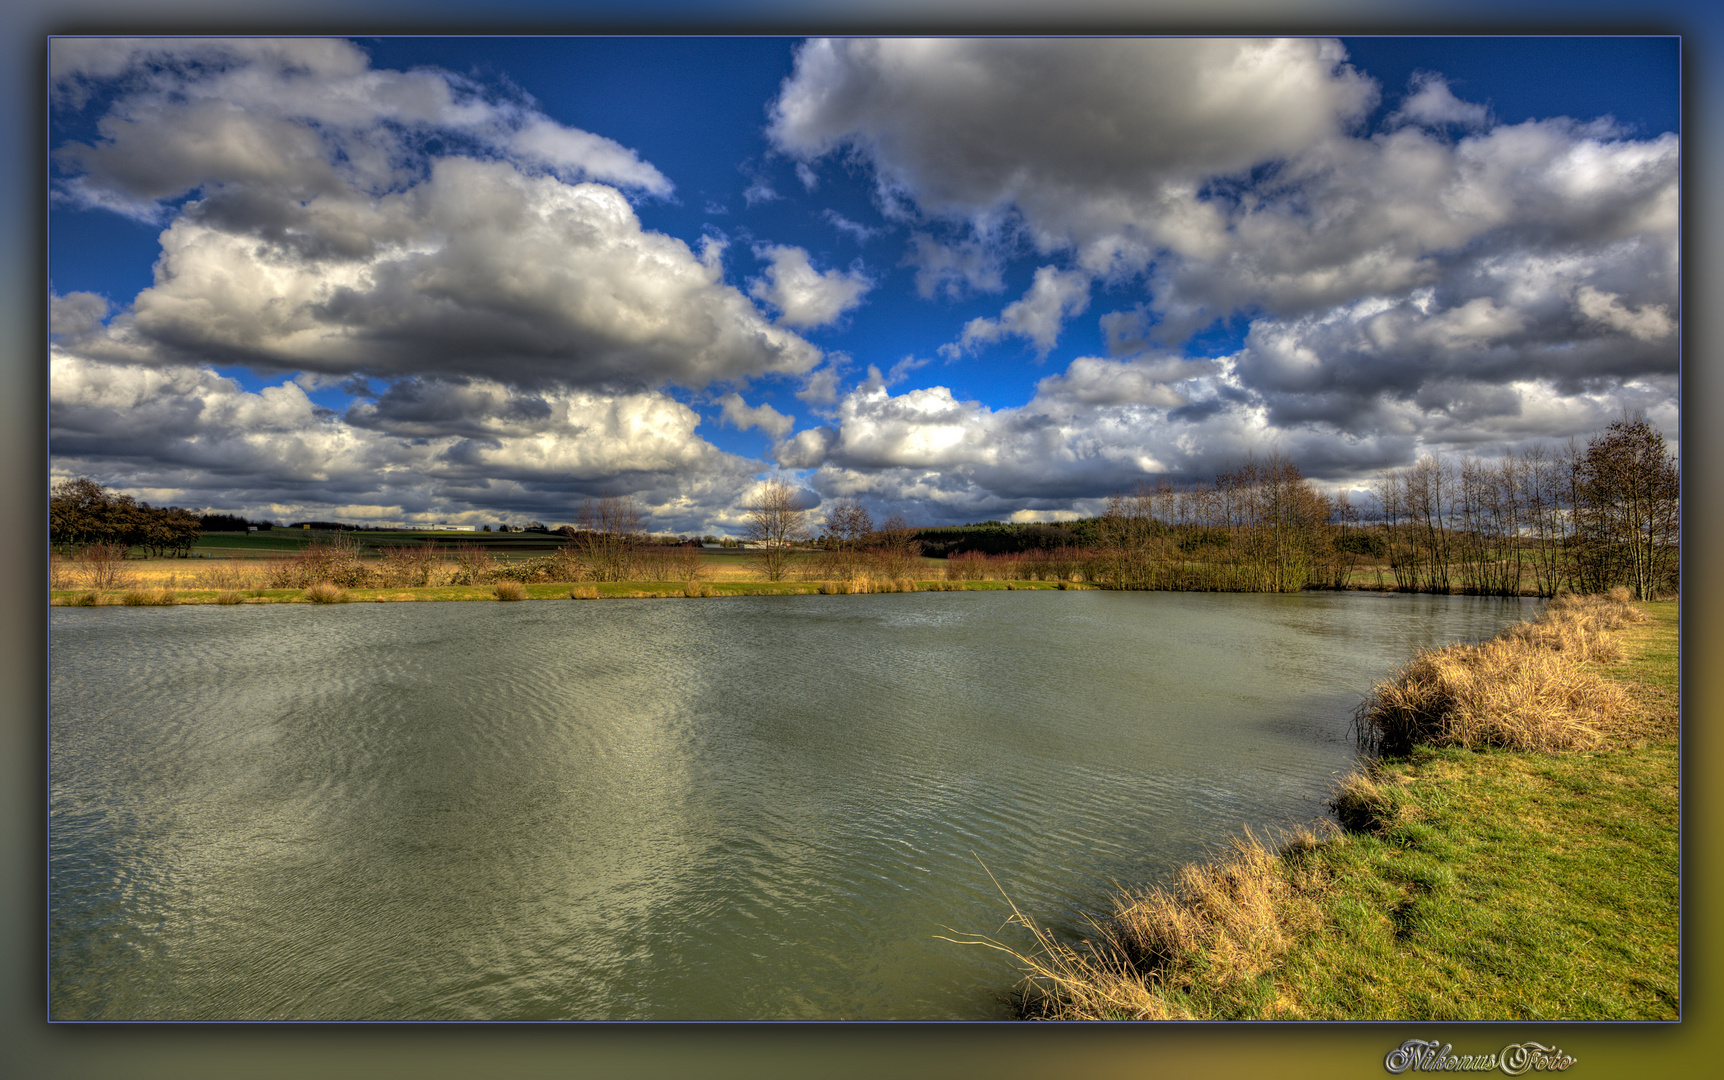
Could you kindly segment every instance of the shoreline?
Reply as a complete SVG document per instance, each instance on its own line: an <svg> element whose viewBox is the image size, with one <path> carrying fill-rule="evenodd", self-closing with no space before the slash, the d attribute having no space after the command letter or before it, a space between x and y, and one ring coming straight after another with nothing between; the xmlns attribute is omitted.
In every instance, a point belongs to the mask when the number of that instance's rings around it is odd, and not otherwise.
<svg viewBox="0 0 1724 1080"><path fill-rule="evenodd" d="M1428 652L1376 687L1359 712L1362 723L1404 704L1404 693L1444 659L1462 682L1505 655L1507 662L1459 690L1487 707L1449 703L1449 712L1482 714L1486 727L1455 725L1424 701L1411 710L1438 724L1397 752L1372 757L1333 794L1328 818L1268 845L1248 832L1211 862L1187 864L1161 884L1120 890L1107 917L1090 916L1090 940L1063 942L1009 902L1012 923L1029 933L1029 946L1018 949L991 938L967 941L1010 953L1026 974L1015 995L1020 1016L1027 1019L1238 1020L1679 1020L1677 737L1678 601L1634 603L1646 621L1588 628L1558 641L1559 622L1586 599L1509 628L1489 642ZM1558 664L1528 688L1505 684L1545 663Z"/></svg>
<svg viewBox="0 0 1724 1080"><path fill-rule="evenodd" d="M916 592L1041 591L1181 592L1190 594L1249 595L1254 593L1234 590L1108 590L1106 586L1073 581L902 579L895 581L798 580L774 582L731 579L684 582L654 581L591 582L540 582L521 585L522 595L499 596L498 584L415 587L336 587L340 599L312 599L308 594L318 587L225 589L142 585L136 587L49 589L50 607L172 606L319 603L449 602L592 599L682 599L780 595L844 595ZM1532 593L1514 594L1415 591L1369 586L1315 587L1278 595L1357 593L1392 596L1475 597L1518 600L1543 599Z"/></svg>
<svg viewBox="0 0 1724 1080"><path fill-rule="evenodd" d="M500 595L498 585L441 586L414 588L365 588L339 589L340 599L316 600L307 595L316 588L222 590L203 588L67 589L50 590L49 606L107 607L348 603L512 601L620 599L697 599L776 595L847 595L915 592L1040 591L1100 591L1080 583L1040 581L955 581L906 579L896 582L797 581L793 582L717 581L694 582L692 591L681 582L533 583L520 586L520 595Z"/></svg>

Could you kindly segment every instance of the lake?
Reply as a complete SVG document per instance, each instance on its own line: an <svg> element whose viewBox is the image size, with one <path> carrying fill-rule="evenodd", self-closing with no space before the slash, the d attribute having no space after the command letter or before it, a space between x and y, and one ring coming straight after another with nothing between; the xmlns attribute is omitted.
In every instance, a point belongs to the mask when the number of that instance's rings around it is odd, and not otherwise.
<svg viewBox="0 0 1724 1080"><path fill-rule="evenodd" d="M1149 882L1250 828L1259 834L1321 817L1327 792L1355 761L1350 711L1370 685L1423 647L1483 638L1537 610L1534 601L1357 593L1254 595L1027 591L629 601L51 609L49 998L56 1020L505 1020L1006 1019L1018 969L1007 955L942 939L985 935L1026 947L1001 890L1024 912L1069 938L1106 909L1112 884Z"/></svg>

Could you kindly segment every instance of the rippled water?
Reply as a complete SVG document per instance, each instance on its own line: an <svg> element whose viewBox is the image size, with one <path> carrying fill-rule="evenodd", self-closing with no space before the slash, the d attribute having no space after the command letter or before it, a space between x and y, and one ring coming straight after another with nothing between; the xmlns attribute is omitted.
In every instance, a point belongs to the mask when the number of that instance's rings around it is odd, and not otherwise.
<svg viewBox="0 0 1724 1080"><path fill-rule="evenodd" d="M1069 933L1105 906L1110 883L1149 880L1239 832L1309 820L1353 757L1349 711L1370 683L1421 647L1483 637L1531 612L1521 601L1352 594L1277 596L1021 592L637 602L54 609L51 627L51 1009L57 1019L982 1019L1008 1017L1002 996L1019 977L1009 957L940 939L982 933L1015 942L997 882L1024 912Z"/></svg>

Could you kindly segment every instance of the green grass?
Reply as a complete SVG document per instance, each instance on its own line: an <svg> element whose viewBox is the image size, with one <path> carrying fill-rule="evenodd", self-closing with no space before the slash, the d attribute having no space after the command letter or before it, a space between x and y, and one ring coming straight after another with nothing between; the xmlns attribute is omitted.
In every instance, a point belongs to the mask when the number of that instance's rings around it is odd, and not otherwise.
<svg viewBox="0 0 1724 1080"><path fill-rule="evenodd" d="M1307 856L1324 882L1319 900L1328 925L1295 945L1261 983L1192 1002L1197 1014L1229 1019L1263 1014L1290 1019L1578 1020L1675 1019L1677 988L1677 804L1675 745L1563 755L1421 750L1384 768L1384 779L1402 788L1403 814L1376 833L1353 833L1321 846Z"/></svg>

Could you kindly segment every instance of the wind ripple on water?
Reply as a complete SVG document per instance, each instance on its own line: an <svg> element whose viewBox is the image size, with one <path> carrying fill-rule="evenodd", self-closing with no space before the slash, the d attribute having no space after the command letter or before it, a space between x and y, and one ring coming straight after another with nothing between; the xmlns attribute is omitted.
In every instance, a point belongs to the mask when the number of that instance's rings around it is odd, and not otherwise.
<svg viewBox="0 0 1724 1080"><path fill-rule="evenodd" d="M1522 614L1519 607L1457 598L1132 596L1083 592L737 599L707 602L361 605L332 608L54 609L51 649L51 995L57 1019L668 1019L996 1017L1016 973L1007 957L940 941L942 934L1001 933L1007 903L1074 933L1115 882L1147 880L1251 827L1295 823L1321 812L1321 793L1351 759L1346 713L1359 690L1425 643L1486 635Z"/></svg>

